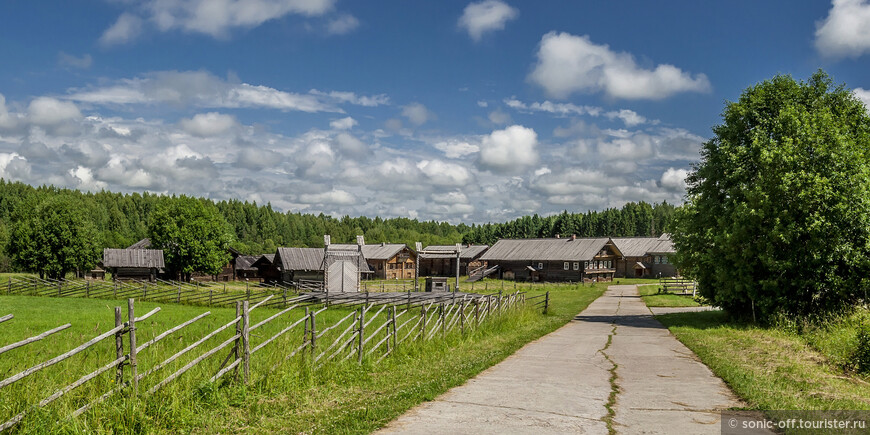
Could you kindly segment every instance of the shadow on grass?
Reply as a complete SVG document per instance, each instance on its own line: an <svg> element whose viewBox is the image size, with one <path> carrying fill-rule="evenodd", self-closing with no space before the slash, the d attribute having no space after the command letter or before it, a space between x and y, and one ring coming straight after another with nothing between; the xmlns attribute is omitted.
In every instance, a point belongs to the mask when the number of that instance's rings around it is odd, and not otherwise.
<svg viewBox="0 0 870 435"><path fill-rule="evenodd" d="M664 314L656 316L656 319L667 327L687 327L695 329L712 329L726 326L739 329L747 327L748 325L733 321L729 316L727 312L717 310L715 311L706 311Z"/></svg>

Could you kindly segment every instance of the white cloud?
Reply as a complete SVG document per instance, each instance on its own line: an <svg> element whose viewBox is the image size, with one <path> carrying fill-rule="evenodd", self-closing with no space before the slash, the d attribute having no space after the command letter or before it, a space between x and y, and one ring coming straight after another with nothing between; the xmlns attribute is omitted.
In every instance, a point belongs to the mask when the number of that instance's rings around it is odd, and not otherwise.
<svg viewBox="0 0 870 435"><path fill-rule="evenodd" d="M31 101L28 107L28 121L33 124L43 126L55 126L70 121L80 119L82 114L74 103L67 101L63 101L49 97L37 97Z"/></svg>
<svg viewBox="0 0 870 435"><path fill-rule="evenodd" d="M870 51L870 4L865 0L833 0L831 9L828 16L822 21L816 24L815 41L816 48L822 55L832 57L857 57Z"/></svg>
<svg viewBox="0 0 870 435"><path fill-rule="evenodd" d="M79 166L69 171L70 175L78 180L78 187L81 189L96 192L104 189L109 185L105 182L96 180L91 169L81 166Z"/></svg>
<svg viewBox="0 0 870 435"><path fill-rule="evenodd" d="M428 177L430 183L434 185L463 187L468 184L472 177L469 171L464 167L458 164L445 162L436 159L420 161L416 166L424 175Z"/></svg>
<svg viewBox="0 0 870 435"><path fill-rule="evenodd" d="M429 196L433 202L440 204L466 204L469 202L467 196L463 193L459 191L450 191L452 192L440 193L436 193Z"/></svg>
<svg viewBox="0 0 870 435"><path fill-rule="evenodd" d="M680 92L708 92L711 87L707 77L703 74L691 75L672 65L662 64L651 70L639 67L631 54L614 52L606 45L592 43L588 36L577 36L566 33L550 32L543 36L537 53L538 61L529 77L530 81L542 87L548 95L558 98L565 98L576 92L590 93L603 92L611 97L626 99L661 99Z"/></svg>
<svg viewBox="0 0 870 435"><path fill-rule="evenodd" d="M27 160L18 154L13 152L14 153L0 153L0 177L8 181L13 180L21 180L30 181L31 166Z"/></svg>
<svg viewBox="0 0 870 435"><path fill-rule="evenodd" d="M434 116L422 103L413 103L402 107L402 116L406 117L411 123L417 126L421 125L434 118Z"/></svg>
<svg viewBox="0 0 870 435"><path fill-rule="evenodd" d="M85 54L80 57L75 56L61 51L58 55L58 63L62 66L64 66L81 69L88 69L92 65L93 59L90 54Z"/></svg>
<svg viewBox="0 0 870 435"><path fill-rule="evenodd" d="M327 192L304 194L299 195L299 201L306 204L315 204L320 205L324 204L337 205L348 205L356 203L355 197L350 193L344 190L336 189Z"/></svg>
<svg viewBox="0 0 870 435"><path fill-rule="evenodd" d="M376 107L382 105L388 105L390 101L389 97L384 94L380 94L368 96L362 95L358 95L354 92L338 91L323 92L316 89L311 89L308 94L329 98L337 103L345 103L367 107Z"/></svg>
<svg viewBox="0 0 870 435"><path fill-rule="evenodd" d="M0 129L11 129L15 127L18 123L17 117L9 112L5 104L5 98L3 94L0 94Z"/></svg>
<svg viewBox="0 0 870 435"><path fill-rule="evenodd" d="M865 107L867 107L870 111L870 91L862 88L854 88L853 91L854 96L864 103ZM2 126L2 111L0 111L0 126ZM0 99L0 110L2 110L2 99ZM0 95L0 98L2 98L2 95Z"/></svg>
<svg viewBox="0 0 870 435"><path fill-rule="evenodd" d="M537 164L539 158L537 150L537 133L532 129L518 125L514 125L502 130L497 130L484 137L480 146L480 155L479 162L482 167L497 173L515 173L527 167Z"/></svg>
<svg viewBox="0 0 870 435"><path fill-rule="evenodd" d="M686 188L686 178L688 175L688 171L684 169L676 169L671 167L662 174L660 181L662 187L671 191L684 191Z"/></svg>
<svg viewBox="0 0 870 435"><path fill-rule="evenodd" d="M337 119L330 122L330 126L334 129L339 130L347 130L351 129L358 124L354 118L350 117L344 117L346 118Z"/></svg>
<svg viewBox="0 0 870 435"><path fill-rule="evenodd" d="M368 152L368 147L360 140L354 136L348 133L343 132L336 135L335 142L338 149L347 154L354 156L361 156Z"/></svg>
<svg viewBox="0 0 870 435"><path fill-rule="evenodd" d="M466 30L471 38L475 41L479 41L485 33L504 29L506 22L517 18L519 14L518 10L499 0L485 0L480 2L470 4L465 7L463 14L458 21L458 26Z"/></svg>
<svg viewBox="0 0 870 435"><path fill-rule="evenodd" d="M622 110L608 112L604 115L608 118L611 119L617 118L623 121L626 127L633 127L647 122L647 119L644 117L631 110L625 109L620 109Z"/></svg>
<svg viewBox="0 0 870 435"><path fill-rule="evenodd" d="M234 117L230 115L213 112L197 114L192 119L182 119L179 124L183 130L195 136L204 137L208 137L221 135L238 126L238 123Z"/></svg>
<svg viewBox="0 0 870 435"><path fill-rule="evenodd" d="M437 142L434 147L444 153L446 157L451 158L461 158L461 157L479 152L479 146L470 143L466 141L454 140Z"/></svg>
<svg viewBox="0 0 870 435"><path fill-rule="evenodd" d="M514 98L504 99L504 103L509 107L519 111L528 112L543 112L550 113L561 116L586 115L595 116L599 116L603 110L600 107L590 106L579 106L572 103L554 103L549 101L539 102L535 102L531 104L527 104Z"/></svg>
<svg viewBox="0 0 870 435"><path fill-rule="evenodd" d="M484 108L488 107L488 102L486 101L480 100L476 102L479 108L480 107Z"/></svg>
<svg viewBox="0 0 870 435"><path fill-rule="evenodd" d="M341 35L349 33L359 27L359 20L351 14L343 14L330 20L327 25L327 33L333 35Z"/></svg>
<svg viewBox="0 0 870 435"><path fill-rule="evenodd" d="M72 89L66 99L95 104L162 104L185 105L207 108L264 108L310 112L343 112L341 109L322 101L315 95L300 94L282 91L270 87L245 83L230 83L204 71L162 71L149 73L139 78L119 80L117 84L96 88Z"/></svg>
<svg viewBox="0 0 870 435"><path fill-rule="evenodd" d="M106 29L99 39L100 44L104 46L109 46L125 44L137 38L142 33L143 27L143 23L142 19L135 15L125 12L123 12L113 25Z"/></svg>
<svg viewBox="0 0 870 435"><path fill-rule="evenodd" d="M511 116L507 113L500 110L496 110L489 113L488 118L492 123L498 125L502 125L507 124L511 122Z"/></svg>

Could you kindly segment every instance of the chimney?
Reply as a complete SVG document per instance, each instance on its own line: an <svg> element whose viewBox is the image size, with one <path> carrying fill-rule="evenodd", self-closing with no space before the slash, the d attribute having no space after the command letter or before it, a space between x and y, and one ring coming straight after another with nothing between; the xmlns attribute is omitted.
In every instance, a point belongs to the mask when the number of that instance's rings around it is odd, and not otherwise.
<svg viewBox="0 0 870 435"><path fill-rule="evenodd" d="M560 235L559 234L555 234L555 238L558 239L560 238Z"/></svg>
<svg viewBox="0 0 870 435"><path fill-rule="evenodd" d="M576 240L576 234L572 234L571 238L569 239L573 241Z"/></svg>

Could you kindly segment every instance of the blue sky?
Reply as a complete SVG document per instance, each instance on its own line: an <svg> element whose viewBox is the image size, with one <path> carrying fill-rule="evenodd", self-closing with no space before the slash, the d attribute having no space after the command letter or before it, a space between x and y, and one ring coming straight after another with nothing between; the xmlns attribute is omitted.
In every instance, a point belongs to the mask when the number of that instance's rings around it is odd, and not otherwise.
<svg viewBox="0 0 870 435"><path fill-rule="evenodd" d="M870 3L862 0L737 2L417 1L278 0L12 1L0 5L0 177L35 184L50 184L86 190L146 191L270 202L280 210L473 222L501 221L523 215L617 207L629 201L681 202L684 179L727 100L735 100L745 87L784 72L802 80L821 67L867 102L870 96Z"/></svg>

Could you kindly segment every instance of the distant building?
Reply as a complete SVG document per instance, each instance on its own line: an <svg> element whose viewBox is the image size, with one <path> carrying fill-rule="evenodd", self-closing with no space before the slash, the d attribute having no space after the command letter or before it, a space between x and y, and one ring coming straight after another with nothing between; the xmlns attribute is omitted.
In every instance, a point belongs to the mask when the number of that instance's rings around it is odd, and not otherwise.
<svg viewBox="0 0 870 435"><path fill-rule="evenodd" d="M448 254L427 254L419 258L420 266L420 276L444 276L448 277L455 276L456 272L456 255ZM462 245L460 248L459 263L459 275L468 275L469 271L486 265L486 261L480 259L489 248L489 245ZM451 251L456 249L456 245L430 245L425 248L425 251Z"/></svg>
<svg viewBox="0 0 870 435"><path fill-rule="evenodd" d="M271 272L279 277L278 280L284 282L297 281L301 279L308 280L323 280L324 276L324 271L323 267L325 249L321 248L288 248L282 247L277 249L272 265ZM362 274L367 274L372 272L368 265L364 256L361 254L357 257L349 260L359 264ZM336 261L332 259L328 261Z"/></svg>
<svg viewBox="0 0 870 435"><path fill-rule="evenodd" d="M672 257L677 253L668 234L664 234L659 237L646 237L616 238L612 239L624 256L616 263L616 277L647 277L652 278L677 276L678 272L672 262Z"/></svg>
<svg viewBox="0 0 870 435"><path fill-rule="evenodd" d="M530 239L502 239L492 246L479 259L488 262L489 266L499 265L499 278L506 279L537 281L571 281L576 282L609 281L613 279L617 260L623 255L610 238L577 238L573 236L568 238Z"/></svg>
<svg viewBox="0 0 870 435"><path fill-rule="evenodd" d="M366 260L374 278L387 279L413 279L414 277L417 258L417 254L405 244L392 244L382 243L380 244L367 244L362 246L362 253Z"/></svg>
<svg viewBox="0 0 870 435"><path fill-rule="evenodd" d="M163 254L163 250L143 249L117 249L105 248L103 254L102 267L111 272L114 280L142 280L155 281L165 266Z"/></svg>

